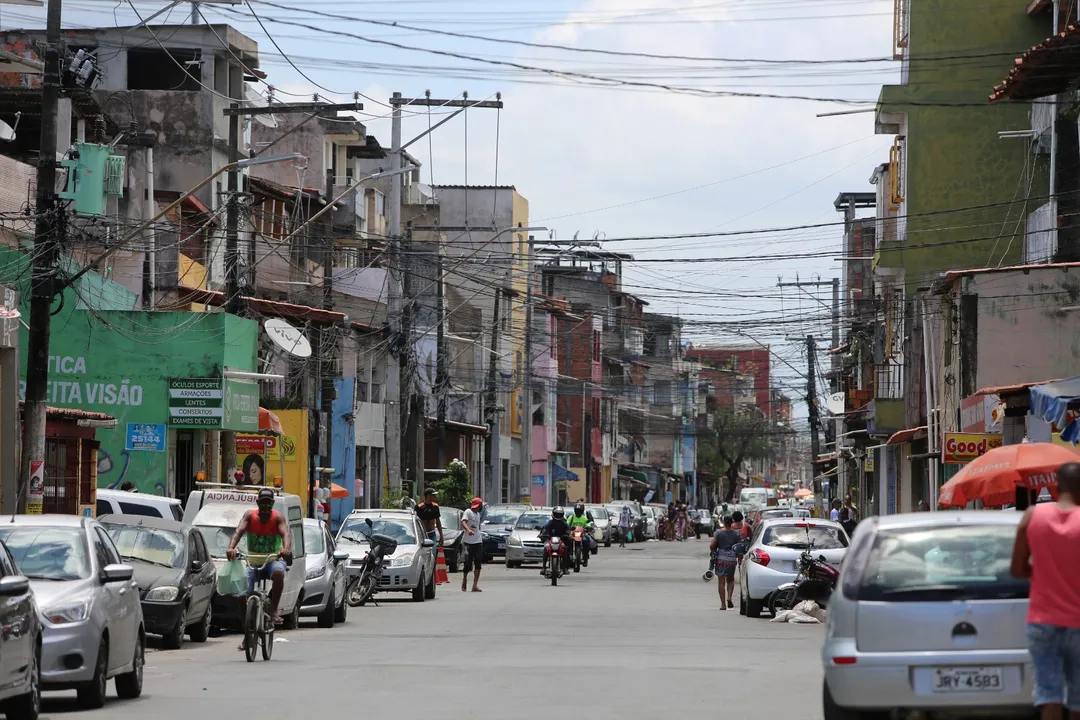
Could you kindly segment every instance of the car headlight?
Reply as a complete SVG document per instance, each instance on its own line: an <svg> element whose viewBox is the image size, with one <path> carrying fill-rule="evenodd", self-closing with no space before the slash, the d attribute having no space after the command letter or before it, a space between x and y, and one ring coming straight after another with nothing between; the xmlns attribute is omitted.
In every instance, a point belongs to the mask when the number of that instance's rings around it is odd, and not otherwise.
<svg viewBox="0 0 1080 720"><path fill-rule="evenodd" d="M520 547L522 546L522 542L520 538L514 536L510 536L507 540L507 546Z"/></svg>
<svg viewBox="0 0 1080 720"><path fill-rule="evenodd" d="M326 570L327 565L321 565L308 570L306 576L305 580L313 580L323 576Z"/></svg>
<svg viewBox="0 0 1080 720"><path fill-rule="evenodd" d="M145 601L160 602L171 602L176 600L180 593L179 588L175 586L161 586L151 589L145 596Z"/></svg>
<svg viewBox="0 0 1080 720"><path fill-rule="evenodd" d="M43 613L44 618L50 623L59 625L84 621L88 617L90 605L90 599L86 598L79 600L66 602L62 604L46 609Z"/></svg>
<svg viewBox="0 0 1080 720"><path fill-rule="evenodd" d="M405 567L411 565L415 557L415 553L407 553L391 560L391 567Z"/></svg>

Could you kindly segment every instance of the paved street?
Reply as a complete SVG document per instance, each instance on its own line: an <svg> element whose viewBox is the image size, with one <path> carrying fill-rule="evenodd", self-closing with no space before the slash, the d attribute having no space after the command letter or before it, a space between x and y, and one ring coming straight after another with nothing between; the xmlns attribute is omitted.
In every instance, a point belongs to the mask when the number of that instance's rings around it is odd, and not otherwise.
<svg viewBox="0 0 1080 720"><path fill-rule="evenodd" d="M562 717L634 719L668 717L701 718L720 713L729 718L762 717L807 720L820 719L820 673L817 656L822 626L784 625L742 618L736 610L718 611L715 588L700 581L707 541L680 543L654 543L602 550L594 565L552 589L534 569L508 570L501 564L486 567L482 580L483 594L460 593L458 575L451 575L452 584L440 586L437 600L418 604L402 599L350 610L348 625L330 631L309 627L282 635L271 663L245 664L234 636L219 637L201 647L187 642L181 651L148 654L144 697L135 703L111 700L104 710L86 716L164 720L257 717L261 720L310 717L311 713L404 718L472 718L498 720ZM49 696L45 713L54 717L75 706L64 694Z"/></svg>

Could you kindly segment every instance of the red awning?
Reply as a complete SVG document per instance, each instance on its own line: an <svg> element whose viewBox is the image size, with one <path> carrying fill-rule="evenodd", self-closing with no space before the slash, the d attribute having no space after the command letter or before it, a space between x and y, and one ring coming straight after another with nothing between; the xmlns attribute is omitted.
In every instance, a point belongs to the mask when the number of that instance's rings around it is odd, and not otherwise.
<svg viewBox="0 0 1080 720"><path fill-rule="evenodd" d="M895 433L887 440L886 445L891 445L908 443L917 438L920 433L925 436L927 430L927 426L920 426L918 427L902 430Z"/></svg>
<svg viewBox="0 0 1080 720"><path fill-rule="evenodd" d="M1056 382L1060 379L1050 379L1046 380L1008 385L986 387L978 390L973 394L976 396L997 395L999 396L1017 394L1025 392L1032 387Z"/></svg>

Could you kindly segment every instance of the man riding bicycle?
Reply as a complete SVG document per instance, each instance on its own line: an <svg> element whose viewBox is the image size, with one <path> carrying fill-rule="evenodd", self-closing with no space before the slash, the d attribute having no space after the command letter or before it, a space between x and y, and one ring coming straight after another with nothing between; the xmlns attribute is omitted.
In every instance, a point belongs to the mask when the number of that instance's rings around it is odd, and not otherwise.
<svg viewBox="0 0 1080 720"><path fill-rule="evenodd" d="M247 536L248 594L252 594L257 582L269 579L272 584L270 596L270 613L275 625L283 624L279 612L279 604L283 591L287 562L292 559L291 535L285 517L274 509L275 493L269 488L263 488L258 492L256 509L247 511L238 526L226 551L227 560L235 560L237 556L236 548L242 538Z"/></svg>

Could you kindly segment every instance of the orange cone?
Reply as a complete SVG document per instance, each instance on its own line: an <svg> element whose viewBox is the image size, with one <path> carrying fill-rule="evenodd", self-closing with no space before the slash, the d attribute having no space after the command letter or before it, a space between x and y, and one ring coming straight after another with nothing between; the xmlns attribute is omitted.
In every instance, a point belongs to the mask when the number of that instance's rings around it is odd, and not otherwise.
<svg viewBox="0 0 1080 720"><path fill-rule="evenodd" d="M450 582L446 563L443 548L439 547L437 552L435 577L436 581L436 585L445 584Z"/></svg>

